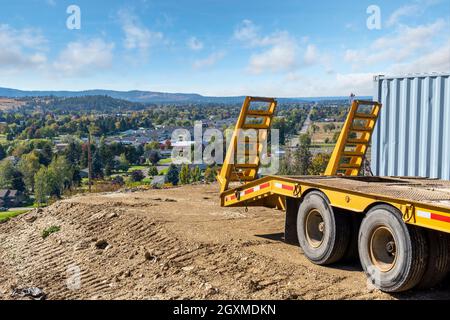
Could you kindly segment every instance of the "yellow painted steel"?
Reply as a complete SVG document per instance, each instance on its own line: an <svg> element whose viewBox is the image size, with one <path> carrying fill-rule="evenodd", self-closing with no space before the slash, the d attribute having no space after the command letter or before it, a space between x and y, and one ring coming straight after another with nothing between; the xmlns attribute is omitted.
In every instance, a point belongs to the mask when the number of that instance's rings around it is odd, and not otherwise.
<svg viewBox="0 0 450 320"><path fill-rule="evenodd" d="M268 135L267 130L271 127L273 117L277 106L277 102L274 98L254 97L246 97L244 102L235 128L220 172L217 178L220 185L220 191L223 192L228 189L230 182L247 182L255 180L260 166L260 157L263 147L263 143L267 138ZM238 143L247 130L257 130L257 139L254 150L246 150L252 148L245 148L244 156L254 155L252 158L242 161L242 159L234 159L238 152ZM267 103L266 110L251 110L251 104L257 102ZM256 123L248 122L253 118L262 118L261 123Z"/></svg>
<svg viewBox="0 0 450 320"><path fill-rule="evenodd" d="M336 145L324 174L326 176L335 176L339 175L350 176L358 176L363 164L364 158L367 152L369 143L378 118L381 106L378 102L358 100L354 100L352 104ZM360 106L371 106L371 113L365 113L360 110ZM356 121L365 122L364 124L357 124ZM358 133L360 136L355 138Z"/></svg>

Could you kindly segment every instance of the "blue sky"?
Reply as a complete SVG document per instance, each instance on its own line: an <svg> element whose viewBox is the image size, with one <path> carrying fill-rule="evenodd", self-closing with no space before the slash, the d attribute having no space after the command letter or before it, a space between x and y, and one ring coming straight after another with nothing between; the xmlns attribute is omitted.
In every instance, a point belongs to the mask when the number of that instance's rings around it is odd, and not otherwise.
<svg viewBox="0 0 450 320"><path fill-rule="evenodd" d="M324 1L183 0L86 1L82 0L1 0L0 25L0 86L31 90L81 90L88 89L145 90L171 92L192 92L208 95L257 95L285 97L347 95L351 92L361 95L372 95L372 76L379 74L401 74L421 72L450 72L450 0L366 1ZM70 5L77 5L81 11L81 30L67 29L66 22L70 15L65 12ZM368 18L372 24L380 21L379 28L368 28ZM380 10L374 17L373 5Z"/></svg>

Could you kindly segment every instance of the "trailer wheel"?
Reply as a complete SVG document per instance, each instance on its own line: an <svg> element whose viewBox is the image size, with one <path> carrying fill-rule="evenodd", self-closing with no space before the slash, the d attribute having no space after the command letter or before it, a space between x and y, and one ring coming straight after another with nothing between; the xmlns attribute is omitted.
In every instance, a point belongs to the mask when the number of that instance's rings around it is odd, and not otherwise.
<svg viewBox="0 0 450 320"><path fill-rule="evenodd" d="M358 245L360 260L364 270L370 281L374 286L383 291L388 292L401 292L411 289L417 285L425 272L427 260L427 243L423 230L416 227L407 226L403 221L401 217L401 213L396 209L387 205L380 205L370 210L364 219L360 227Z"/></svg>
<svg viewBox="0 0 450 320"><path fill-rule="evenodd" d="M328 202L326 196L322 193L317 191L313 191L307 194L300 205L297 220L297 229L299 242L302 249L307 258L312 262L319 265L326 265L334 263L341 259L344 255L348 246L350 230L350 226L347 222L344 215L340 214L335 214Z"/></svg>
<svg viewBox="0 0 450 320"><path fill-rule="evenodd" d="M429 249L429 253L426 271L421 280L418 287L422 289L433 288L444 280L446 276L450 269L450 238L447 234L437 231L427 230L427 237Z"/></svg>

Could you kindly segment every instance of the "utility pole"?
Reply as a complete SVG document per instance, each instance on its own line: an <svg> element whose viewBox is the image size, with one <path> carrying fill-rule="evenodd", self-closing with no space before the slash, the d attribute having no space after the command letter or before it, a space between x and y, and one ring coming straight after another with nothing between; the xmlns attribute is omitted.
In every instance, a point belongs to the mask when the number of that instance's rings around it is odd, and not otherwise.
<svg viewBox="0 0 450 320"><path fill-rule="evenodd" d="M91 133L89 128L88 137L88 181L89 193L91 193L92 189L92 163L91 144Z"/></svg>

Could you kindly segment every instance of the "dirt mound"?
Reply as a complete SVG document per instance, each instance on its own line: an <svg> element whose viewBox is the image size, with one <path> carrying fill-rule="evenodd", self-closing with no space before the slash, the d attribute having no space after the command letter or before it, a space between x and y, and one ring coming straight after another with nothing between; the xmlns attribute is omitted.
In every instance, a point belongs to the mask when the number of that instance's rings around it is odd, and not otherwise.
<svg viewBox="0 0 450 320"><path fill-rule="evenodd" d="M240 208L219 208L217 186L197 186L129 193L117 193L89 196L80 196L60 202L43 210L36 210L0 225L0 299L18 298L11 293L24 288L41 288L48 299L293 299L378 299L407 298L450 298L449 289L423 292L413 292L395 297L368 289L365 278L358 265L344 265L327 268L314 266L305 259L297 247L284 244L281 240L284 222L284 213L262 208L252 208L247 212ZM44 239L42 232L51 227L60 227Z"/></svg>

